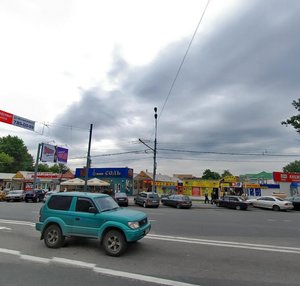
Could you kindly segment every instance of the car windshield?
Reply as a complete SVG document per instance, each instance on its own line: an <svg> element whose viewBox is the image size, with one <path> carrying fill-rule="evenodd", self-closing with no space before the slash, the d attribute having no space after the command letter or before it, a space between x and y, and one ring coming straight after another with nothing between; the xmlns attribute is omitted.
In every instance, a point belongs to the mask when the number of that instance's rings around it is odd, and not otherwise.
<svg viewBox="0 0 300 286"><path fill-rule="evenodd" d="M97 206L100 210L101 212L106 211L107 211L119 208L119 206L110 196L100 197L95 198L95 201Z"/></svg>
<svg viewBox="0 0 300 286"><path fill-rule="evenodd" d="M280 201L284 201L285 200L279 197L276 197L275 199Z"/></svg>

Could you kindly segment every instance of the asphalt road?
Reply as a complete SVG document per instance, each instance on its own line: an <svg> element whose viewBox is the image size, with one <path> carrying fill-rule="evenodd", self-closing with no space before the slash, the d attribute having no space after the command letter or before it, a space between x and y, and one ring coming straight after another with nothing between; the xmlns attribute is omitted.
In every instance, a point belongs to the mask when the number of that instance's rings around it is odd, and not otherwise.
<svg viewBox="0 0 300 286"><path fill-rule="evenodd" d="M300 247L300 212L275 212L267 210L253 209L246 211L238 211L214 207L210 208L175 209L163 206L157 209L144 209L140 207L130 206L130 208L145 211L152 223L152 229L148 236L137 243L131 244L124 256L117 258L106 256L96 240L67 238L66 246L55 250L46 248L34 228L34 223L38 218L39 207L43 204L27 203L12 203L0 202L0 285L33 285L108 285L169 285L187 286L196 285L273 285L299 285L300 275L299 269Z"/></svg>

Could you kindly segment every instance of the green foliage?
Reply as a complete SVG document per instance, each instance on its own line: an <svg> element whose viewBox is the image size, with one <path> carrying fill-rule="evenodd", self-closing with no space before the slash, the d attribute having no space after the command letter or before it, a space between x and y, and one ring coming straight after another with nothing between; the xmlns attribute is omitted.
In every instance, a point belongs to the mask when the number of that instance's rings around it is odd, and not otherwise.
<svg viewBox="0 0 300 286"><path fill-rule="evenodd" d="M8 136L0 138L0 152L3 153L7 154L9 156L14 160L7 164L3 172L8 172L14 173L18 171L24 170L31 171L33 170L33 158L28 152L28 150L24 143L21 139L16 136L12 136L8 135Z"/></svg>
<svg viewBox="0 0 300 286"><path fill-rule="evenodd" d="M38 171L41 172L45 172L60 173L64 173L70 169L65 165L63 164L54 164L54 165L50 167L49 165L45 164L38 164Z"/></svg>
<svg viewBox="0 0 300 286"><path fill-rule="evenodd" d="M300 172L300 161L298 160L295 161L290 163L284 167L283 168L283 172Z"/></svg>
<svg viewBox="0 0 300 286"><path fill-rule="evenodd" d="M221 173L221 178L223 178L227 176L233 176L233 174L228 170L224 170L222 174Z"/></svg>
<svg viewBox="0 0 300 286"><path fill-rule="evenodd" d="M0 172L6 172L6 171L10 165L14 162L14 159L10 156L7 154L3 152L0 152Z"/></svg>
<svg viewBox="0 0 300 286"><path fill-rule="evenodd" d="M216 172L211 171L210 169L207 169L203 172L202 179L210 179L217 180L221 178L220 174Z"/></svg>
<svg viewBox="0 0 300 286"><path fill-rule="evenodd" d="M290 125L294 127L295 130L299 133L300 133L300 114L293 116L288 119L285 121L281 122L282 125L286 125L286 126ZM296 109L300 112L300 99L296 100L298 101L294 100L292 103L292 104L295 108Z"/></svg>

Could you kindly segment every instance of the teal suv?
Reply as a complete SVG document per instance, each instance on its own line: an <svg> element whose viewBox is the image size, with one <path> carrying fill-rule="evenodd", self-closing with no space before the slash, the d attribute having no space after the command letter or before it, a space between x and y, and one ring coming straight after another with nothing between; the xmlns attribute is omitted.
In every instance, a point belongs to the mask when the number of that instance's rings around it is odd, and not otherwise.
<svg viewBox="0 0 300 286"><path fill-rule="evenodd" d="M113 198L108 195L97 193L67 192L52 194L41 208L39 220L36 224L36 230L41 232L41 237L44 241L46 246L50 248L58 248L63 246L65 238L75 236L99 239L106 253L111 256L119 256L125 252L128 242L134 242L139 240L145 236L151 229L151 225L145 213L133 210L120 208Z"/></svg>

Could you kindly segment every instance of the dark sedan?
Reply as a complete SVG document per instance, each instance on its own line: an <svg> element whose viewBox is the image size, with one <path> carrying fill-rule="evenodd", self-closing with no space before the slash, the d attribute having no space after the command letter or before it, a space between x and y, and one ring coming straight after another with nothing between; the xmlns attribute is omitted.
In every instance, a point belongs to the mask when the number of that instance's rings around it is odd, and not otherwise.
<svg viewBox="0 0 300 286"><path fill-rule="evenodd" d="M294 210L300 210L300 196L293 196L295 197L290 197L285 200L287 200L291 202L292 202L293 206L294 206Z"/></svg>
<svg viewBox="0 0 300 286"><path fill-rule="evenodd" d="M217 200L216 201L216 205L220 207L225 207L234 209L239 210L246 210L250 204L250 203L242 199L241 197L237 196L225 196Z"/></svg>
<svg viewBox="0 0 300 286"><path fill-rule="evenodd" d="M128 206L128 195L127 197L126 193L117 192L119 193L115 193L114 198L114 199L118 204L120 206Z"/></svg>
<svg viewBox="0 0 300 286"><path fill-rule="evenodd" d="M25 202L30 202L28 201L35 202L39 202L43 201L44 197L46 192L43 190L29 190L31 191L27 191L25 195L25 199L24 197Z"/></svg>
<svg viewBox="0 0 300 286"><path fill-rule="evenodd" d="M192 202L190 198L188 196L184 195L172 195L165 197L161 198L161 203L166 206L170 206L178 208L191 208L192 204Z"/></svg>

